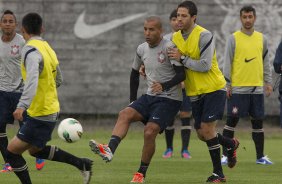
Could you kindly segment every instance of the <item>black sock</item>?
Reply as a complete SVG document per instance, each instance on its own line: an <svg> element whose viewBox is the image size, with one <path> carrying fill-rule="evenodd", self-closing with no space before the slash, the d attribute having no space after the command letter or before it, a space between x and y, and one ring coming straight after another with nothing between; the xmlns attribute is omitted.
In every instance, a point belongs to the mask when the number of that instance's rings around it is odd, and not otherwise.
<svg viewBox="0 0 282 184"><path fill-rule="evenodd" d="M227 116L227 118L226 125L224 127L222 136L228 138L233 138L234 136L235 128L238 122L239 122L239 118L237 117ZM227 147L226 147L220 143L223 147L223 155L227 156Z"/></svg>
<svg viewBox="0 0 282 184"><path fill-rule="evenodd" d="M165 137L166 141L167 149L169 149L173 150L173 139L175 131L174 126L170 126L166 128L165 131Z"/></svg>
<svg viewBox="0 0 282 184"><path fill-rule="evenodd" d="M264 156L264 152L263 154L264 148L264 135L263 124L262 120L251 120L252 124L252 129L253 127L252 134L252 138L255 144L256 152L257 159L259 159Z"/></svg>
<svg viewBox="0 0 282 184"><path fill-rule="evenodd" d="M234 148L235 145L233 139L226 137L222 136L220 133L217 133L217 137L219 141L219 145L220 143L223 147L230 148Z"/></svg>
<svg viewBox="0 0 282 184"><path fill-rule="evenodd" d="M6 132L4 133L0 133L0 150L2 155L5 162L5 163L9 162L7 160L7 153L8 139L6 133Z"/></svg>
<svg viewBox="0 0 282 184"><path fill-rule="evenodd" d="M80 170L83 170L83 163L82 159L75 156L55 146L46 145L41 151L40 151L32 155L33 156L37 158L45 159L60 162L67 163L74 166Z"/></svg>
<svg viewBox="0 0 282 184"><path fill-rule="evenodd" d="M190 117L185 117L187 118L181 118L182 125L181 130L182 146L182 151L184 150L188 150L189 143L190 139L191 130L190 121Z"/></svg>
<svg viewBox="0 0 282 184"><path fill-rule="evenodd" d="M20 180L22 184L32 184L29 174L28 169L28 165L27 167L26 162L22 156L22 155L13 154L12 152L7 151L7 159L11 166L13 170L13 171L17 176Z"/></svg>
<svg viewBox="0 0 282 184"><path fill-rule="evenodd" d="M143 174L144 178L146 175L146 173L149 166L149 164L145 163L141 161L141 162L138 172Z"/></svg>
<svg viewBox="0 0 282 184"><path fill-rule="evenodd" d="M214 173L221 177L224 177L222 168L221 164L220 151L220 145L217 137L215 137L211 139L206 141L206 143L208 147L211 158L213 165L213 173Z"/></svg>
<svg viewBox="0 0 282 184"><path fill-rule="evenodd" d="M108 145L111 150L112 153L114 154L118 146L121 141L121 138L115 135L112 135Z"/></svg>

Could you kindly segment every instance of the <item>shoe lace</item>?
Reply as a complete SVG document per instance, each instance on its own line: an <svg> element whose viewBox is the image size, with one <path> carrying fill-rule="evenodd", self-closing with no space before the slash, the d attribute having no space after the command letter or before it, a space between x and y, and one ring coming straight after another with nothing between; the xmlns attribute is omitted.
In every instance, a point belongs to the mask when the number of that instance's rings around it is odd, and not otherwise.
<svg viewBox="0 0 282 184"><path fill-rule="evenodd" d="M263 159L269 162L271 162L270 157L269 159L267 155L263 157Z"/></svg>

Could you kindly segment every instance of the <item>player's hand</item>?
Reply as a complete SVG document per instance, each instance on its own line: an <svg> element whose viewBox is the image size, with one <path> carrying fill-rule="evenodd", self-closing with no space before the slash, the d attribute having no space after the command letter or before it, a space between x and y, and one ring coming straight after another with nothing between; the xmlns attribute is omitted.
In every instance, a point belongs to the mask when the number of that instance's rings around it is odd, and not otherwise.
<svg viewBox="0 0 282 184"><path fill-rule="evenodd" d="M227 87L226 92L227 98L230 98L232 95L232 91L231 87Z"/></svg>
<svg viewBox="0 0 282 184"><path fill-rule="evenodd" d="M273 91L272 85L270 84L265 84L265 94L267 97L270 96Z"/></svg>
<svg viewBox="0 0 282 184"><path fill-rule="evenodd" d="M161 93L163 90L162 85L161 84L157 82L153 82L152 87L151 85L152 93L157 94Z"/></svg>
<svg viewBox="0 0 282 184"><path fill-rule="evenodd" d="M145 78L146 78L145 67L144 65L141 65L139 70L139 74Z"/></svg>
<svg viewBox="0 0 282 184"><path fill-rule="evenodd" d="M167 51L168 57L171 59L178 61L180 61L181 55L181 54L177 48L168 48Z"/></svg>
<svg viewBox="0 0 282 184"><path fill-rule="evenodd" d="M17 108L13 113L14 119L21 121L23 121L23 112L26 110L19 108Z"/></svg>

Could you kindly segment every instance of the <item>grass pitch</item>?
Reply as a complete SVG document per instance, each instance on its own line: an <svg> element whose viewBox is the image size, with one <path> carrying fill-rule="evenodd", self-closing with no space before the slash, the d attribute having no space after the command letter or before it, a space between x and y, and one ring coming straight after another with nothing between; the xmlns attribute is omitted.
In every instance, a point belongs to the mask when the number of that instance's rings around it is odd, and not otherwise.
<svg viewBox="0 0 282 184"><path fill-rule="evenodd" d="M87 142L93 138L101 142L108 143L108 139L111 134L111 128L92 127L85 131L82 139L75 143L66 143L58 138L56 131L54 130L53 139L50 143L81 157L87 157L94 160L93 173L91 184L122 184L129 183L133 175L139 167L141 152L143 144L143 129L134 125L130 130L128 135L121 143L115 154L113 161L110 163L105 163L96 155L91 152ZM212 167L209 154L205 143L197 139L195 131L193 129L190 144L190 151L193 159L185 160L180 157L181 142L180 139L180 130L176 129L174 144L174 156L170 159L163 159L162 154L165 149L165 141L163 135L159 135L157 139L157 149L147 173L146 183L155 184L178 184L187 183L192 184L205 183L207 177L211 175ZM265 128L265 154L268 155L275 164L266 166L256 164L255 149L251 136L250 129L244 129L236 131L236 136L240 141L240 146L237 153L238 158L238 162L235 168L231 169L223 165L225 175L229 184L243 184L248 183L253 184L277 184L281 183L282 165L282 138L281 129L277 127L276 129L272 129ZM78 184L82 183L82 178L79 171L75 168L69 165L50 161L46 161L46 164L42 171L35 170L35 159L26 153L24 155L28 164L33 184ZM12 173L0 173L0 184L20 184L18 178ZM13 126L8 128L9 137L15 134L17 127ZM0 162L3 163L2 156Z"/></svg>

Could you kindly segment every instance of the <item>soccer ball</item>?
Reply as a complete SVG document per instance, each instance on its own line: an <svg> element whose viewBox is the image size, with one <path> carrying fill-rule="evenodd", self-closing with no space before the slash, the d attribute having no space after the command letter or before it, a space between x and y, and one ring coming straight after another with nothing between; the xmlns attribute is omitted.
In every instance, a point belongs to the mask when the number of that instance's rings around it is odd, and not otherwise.
<svg viewBox="0 0 282 184"><path fill-rule="evenodd" d="M79 121L75 119L71 118L68 118L61 121L58 127L58 136L65 141L69 143L71 143L77 141L81 138L83 131L83 129Z"/></svg>

